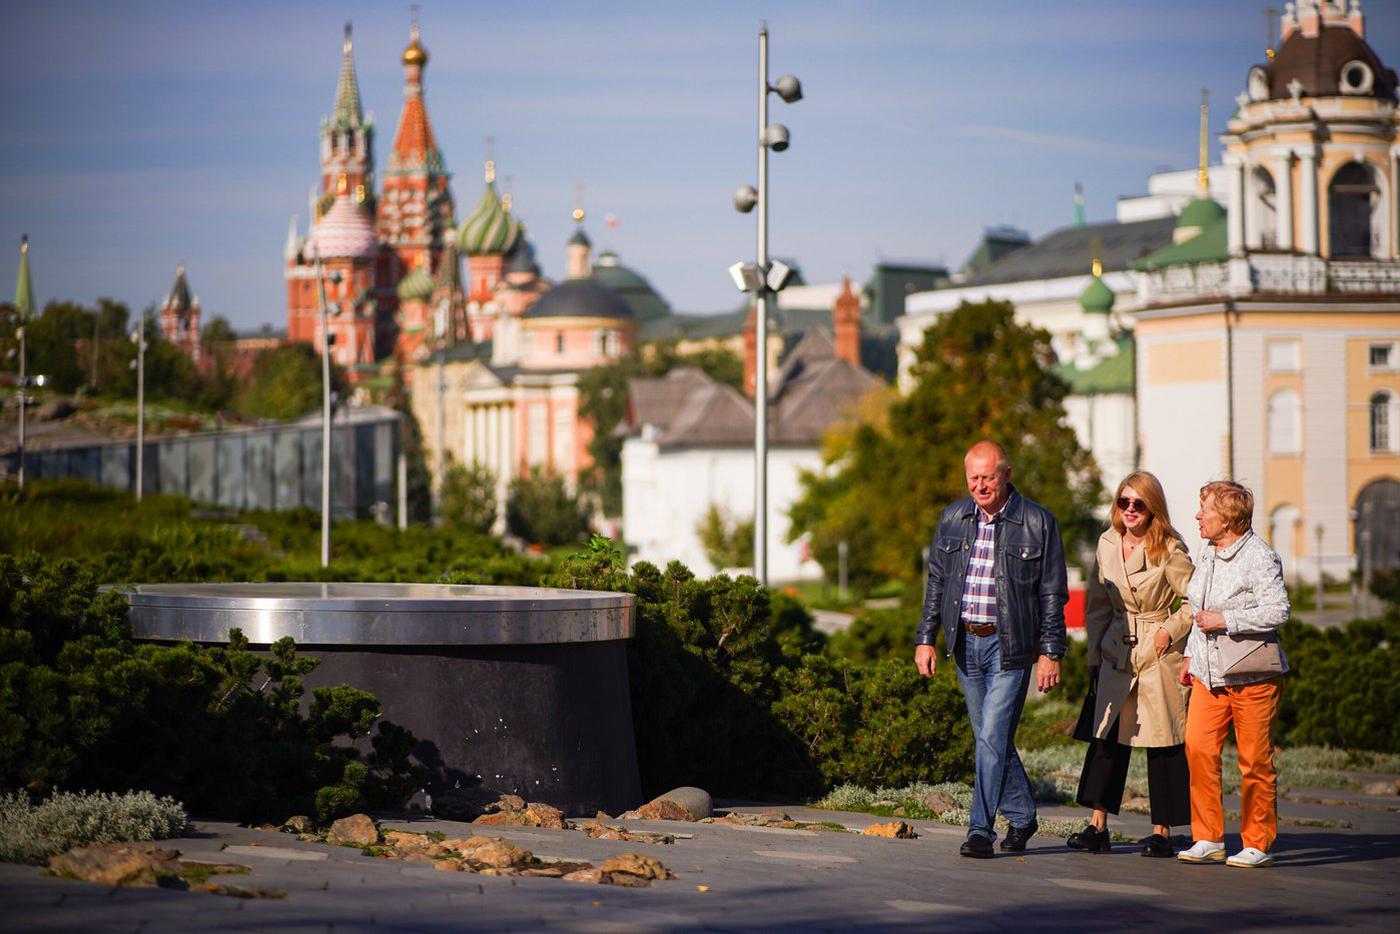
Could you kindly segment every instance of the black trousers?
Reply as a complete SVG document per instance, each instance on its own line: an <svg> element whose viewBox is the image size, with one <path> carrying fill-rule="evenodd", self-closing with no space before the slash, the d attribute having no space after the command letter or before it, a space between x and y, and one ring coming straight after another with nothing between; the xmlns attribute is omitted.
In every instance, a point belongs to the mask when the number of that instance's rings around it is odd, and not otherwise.
<svg viewBox="0 0 1400 934"><path fill-rule="evenodd" d="M1189 771L1183 744L1166 747L1150 747L1146 748L1151 819L1155 825L1183 826L1191 824ZM1119 813L1132 751L1132 747L1110 739L1094 739L1088 746L1076 799L1081 806L1100 809L1115 815ZM1110 736L1117 736L1118 724L1116 720L1108 732Z"/></svg>

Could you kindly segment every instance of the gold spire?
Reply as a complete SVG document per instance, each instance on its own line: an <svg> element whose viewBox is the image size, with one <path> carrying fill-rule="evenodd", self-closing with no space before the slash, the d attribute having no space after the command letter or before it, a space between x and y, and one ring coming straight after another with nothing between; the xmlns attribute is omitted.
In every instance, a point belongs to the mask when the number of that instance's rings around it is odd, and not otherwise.
<svg viewBox="0 0 1400 934"><path fill-rule="evenodd" d="M583 182L576 182L575 185L576 198L575 199L576 203L571 215L574 221L581 225L585 217L585 212L583 206Z"/></svg>
<svg viewBox="0 0 1400 934"><path fill-rule="evenodd" d="M1091 241L1091 275L1097 278L1102 276L1102 263L1100 257L1103 251L1103 241L1101 236L1095 235Z"/></svg>
<svg viewBox="0 0 1400 934"><path fill-rule="evenodd" d="M22 234L21 243L21 254L27 254L29 246L27 235L26 233Z"/></svg>
<svg viewBox="0 0 1400 934"><path fill-rule="evenodd" d="M403 65L408 65L425 66L428 60L428 55L425 49L420 45L420 29L418 21L418 8L416 4L411 7L412 19L410 34L410 42L403 53L402 57Z"/></svg>
<svg viewBox="0 0 1400 934"><path fill-rule="evenodd" d="M496 167L494 159L494 137L489 135L484 138L485 153L486 157L485 168L485 180L488 184L494 182L496 173Z"/></svg>
<svg viewBox="0 0 1400 934"><path fill-rule="evenodd" d="M343 54L348 55L352 52L352 26L350 21L347 21L344 28L344 33Z"/></svg>
<svg viewBox="0 0 1400 934"><path fill-rule="evenodd" d="M1197 176L1197 193L1199 198L1204 199L1209 198L1208 158L1208 122L1209 118L1208 89L1202 88L1201 95L1199 146L1199 158Z"/></svg>
<svg viewBox="0 0 1400 934"><path fill-rule="evenodd" d="M1274 17L1278 12L1277 8L1269 7L1265 7L1263 13L1265 22L1266 38L1266 47L1265 52L1267 60L1272 61L1276 55L1276 51L1273 46L1274 36L1275 35L1273 23Z"/></svg>
<svg viewBox="0 0 1400 934"><path fill-rule="evenodd" d="M488 159L485 164L485 180L487 183L491 183L495 181L496 167L494 161Z"/></svg>
<svg viewBox="0 0 1400 934"><path fill-rule="evenodd" d="M1102 264L1099 258L1095 257L1092 261L1091 268L1091 274L1097 278L1102 276Z"/></svg>

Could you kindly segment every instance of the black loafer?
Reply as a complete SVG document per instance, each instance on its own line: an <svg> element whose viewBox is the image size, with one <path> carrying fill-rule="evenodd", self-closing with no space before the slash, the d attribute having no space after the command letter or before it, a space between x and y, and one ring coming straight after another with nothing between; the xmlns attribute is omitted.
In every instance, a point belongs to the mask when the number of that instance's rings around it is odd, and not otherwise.
<svg viewBox="0 0 1400 934"><path fill-rule="evenodd" d="M1171 858L1175 856L1176 850L1169 839L1160 834L1154 833L1139 841L1142 845L1141 856L1155 858Z"/></svg>
<svg viewBox="0 0 1400 934"><path fill-rule="evenodd" d="M1027 826L1020 828L1013 826L1009 827L1006 835L1000 845L1003 852L1023 852L1029 839L1038 831L1038 821L1034 818Z"/></svg>
<svg viewBox="0 0 1400 934"><path fill-rule="evenodd" d="M979 859L991 859L995 855L992 842L986 837L979 834L972 834L960 847L960 856Z"/></svg>
<svg viewBox="0 0 1400 934"><path fill-rule="evenodd" d="M1068 837L1066 843L1069 848L1091 853L1106 853L1111 851L1111 840L1109 832L1105 829L1100 830L1090 825Z"/></svg>

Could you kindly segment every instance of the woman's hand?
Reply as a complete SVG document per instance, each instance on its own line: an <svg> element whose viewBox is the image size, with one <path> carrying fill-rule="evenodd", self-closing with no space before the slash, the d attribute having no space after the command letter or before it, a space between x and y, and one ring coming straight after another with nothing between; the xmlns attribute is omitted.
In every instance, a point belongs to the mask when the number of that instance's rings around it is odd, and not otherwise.
<svg viewBox="0 0 1400 934"><path fill-rule="evenodd" d="M1157 656L1160 657L1168 650L1171 644L1171 637L1167 630L1163 627L1156 630L1154 634L1154 646Z"/></svg>
<svg viewBox="0 0 1400 934"><path fill-rule="evenodd" d="M1179 683L1189 686L1191 684L1190 665L1190 658L1183 658L1179 676Z"/></svg>
<svg viewBox="0 0 1400 934"><path fill-rule="evenodd" d="M1227 628L1225 618L1222 611L1217 610L1204 610L1196 612L1194 619L1196 627L1205 633L1218 632L1225 632Z"/></svg>

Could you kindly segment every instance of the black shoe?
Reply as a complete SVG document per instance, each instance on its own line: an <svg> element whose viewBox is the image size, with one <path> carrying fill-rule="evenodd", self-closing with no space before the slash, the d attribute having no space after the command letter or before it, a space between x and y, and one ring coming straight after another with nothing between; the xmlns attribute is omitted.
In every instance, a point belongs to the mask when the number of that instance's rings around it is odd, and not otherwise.
<svg viewBox="0 0 1400 934"><path fill-rule="evenodd" d="M1020 828L1011 825L1001 843L1001 851L1018 853L1025 851L1027 842L1038 831L1038 822L1034 818L1027 826Z"/></svg>
<svg viewBox="0 0 1400 934"><path fill-rule="evenodd" d="M1100 830L1090 825L1071 835L1066 841L1068 848L1093 853L1108 853L1111 849L1111 840L1109 832L1105 829Z"/></svg>
<svg viewBox="0 0 1400 934"><path fill-rule="evenodd" d="M1139 841L1142 845L1141 855L1145 857L1158 858L1171 858L1175 856L1176 850L1168 838L1158 833L1154 833Z"/></svg>
<svg viewBox="0 0 1400 934"><path fill-rule="evenodd" d="M960 856L979 859L992 859L995 854L991 840L980 834L972 834L960 847Z"/></svg>

